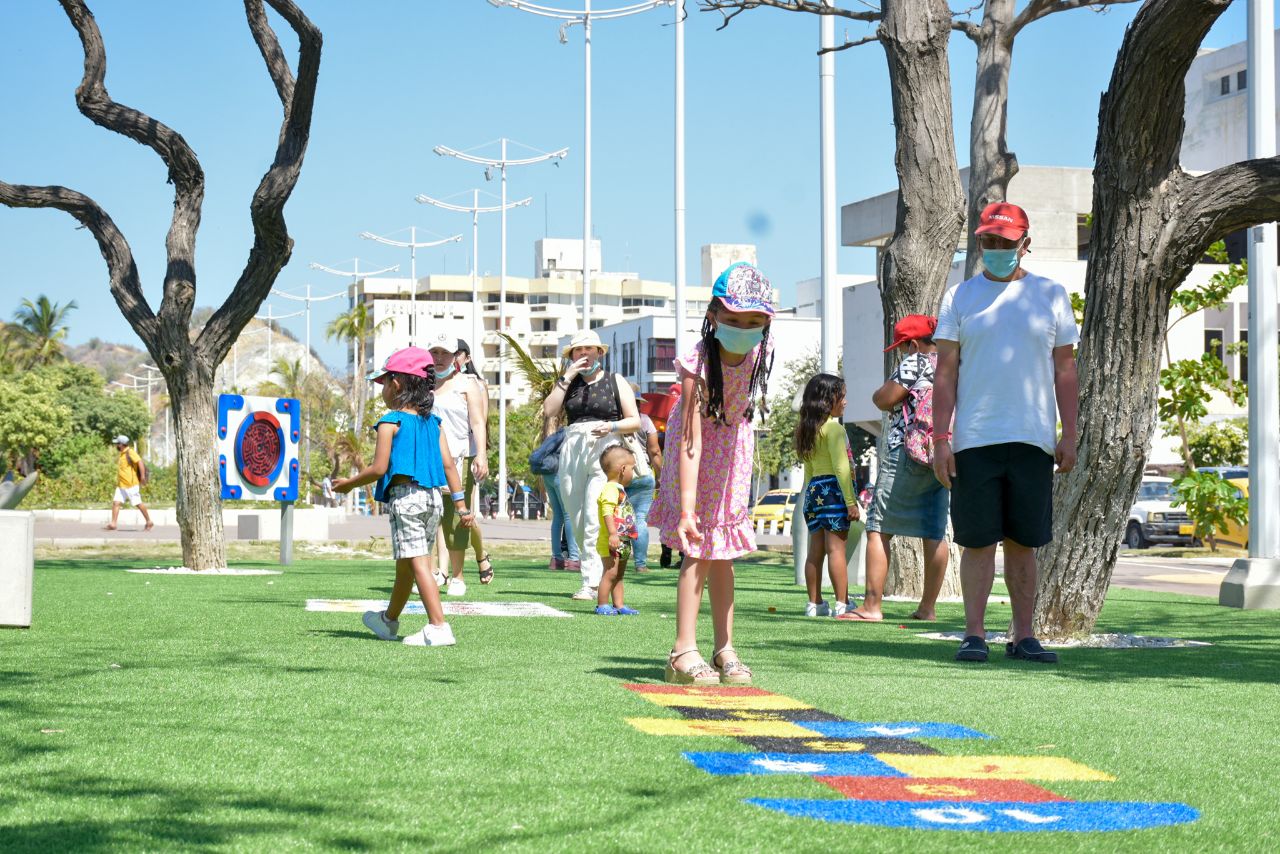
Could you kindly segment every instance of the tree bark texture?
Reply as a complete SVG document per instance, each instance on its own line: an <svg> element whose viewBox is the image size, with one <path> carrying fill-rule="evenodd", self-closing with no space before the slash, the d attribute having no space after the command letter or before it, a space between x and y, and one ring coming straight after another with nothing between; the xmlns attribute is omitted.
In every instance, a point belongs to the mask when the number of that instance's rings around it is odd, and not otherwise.
<svg viewBox="0 0 1280 854"><path fill-rule="evenodd" d="M968 278L979 272L981 256L974 231L982 210L987 204L1005 200L1009 183L1018 170L1017 157L1007 149L1007 111L1009 78L1012 59L1015 0L985 0L982 21L970 34L977 48L976 71L970 130L970 137L965 274Z"/></svg>
<svg viewBox="0 0 1280 854"><path fill-rule="evenodd" d="M320 33L291 0L264 0L289 24L299 39L298 77L296 82L266 16L262 0L244 0L246 19L282 103L284 116L275 157L251 199L250 212L255 238L246 267L226 300L194 338L189 326L195 299L195 245L204 194L204 175L196 156L180 134L148 115L113 100L105 88L106 50L96 21L83 0L59 0L81 40L85 70L75 98L80 112L93 122L150 148L164 161L174 192L174 211L166 241L167 263L160 311L154 312L145 297L130 245L106 211L86 195L64 187L14 185L0 181L0 203L15 207L50 207L72 214L94 237L106 262L112 296L165 378L173 408L177 435L179 490L178 514L185 565L198 570L226 566L219 483L215 460L214 373L246 323L256 313L293 248L285 226L282 209L297 182L309 135L322 42Z"/></svg>
<svg viewBox="0 0 1280 854"><path fill-rule="evenodd" d="M890 541L890 557L886 585L886 595L890 595L918 599L922 596L924 589L924 557L922 540L895 535ZM949 558L948 567L938 599L959 599L962 594L959 575L959 564L961 548L948 538Z"/></svg>
<svg viewBox="0 0 1280 854"><path fill-rule="evenodd" d="M899 184L895 232L879 257L879 281L887 342L894 324L908 313L936 313L964 219L964 194L959 179L955 148L948 52L952 16L945 0L884 0L879 35L888 63L896 141L895 163ZM893 354L885 354L884 368L886 375L893 369Z"/></svg>
<svg viewBox="0 0 1280 854"><path fill-rule="evenodd" d="M1080 395L1079 459L1075 470L1057 480L1054 496L1054 542L1040 550L1040 575L1036 615L1036 634L1053 638L1091 633L1105 598L1127 514L1139 484L1154 427L1160 354L1166 335L1171 294L1212 242L1231 231L1280 217L1280 157L1232 164L1199 177L1189 176L1178 167L1183 126L1184 78L1202 40L1230 0L1148 0L1129 27L1101 106L1094 178L1092 253L1086 275L1086 306L1079 357Z"/></svg>

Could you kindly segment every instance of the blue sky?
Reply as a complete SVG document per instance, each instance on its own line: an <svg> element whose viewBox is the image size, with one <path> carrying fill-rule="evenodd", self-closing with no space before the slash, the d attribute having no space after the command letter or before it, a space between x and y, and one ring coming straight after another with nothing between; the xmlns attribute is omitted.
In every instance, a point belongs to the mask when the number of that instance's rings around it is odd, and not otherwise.
<svg viewBox="0 0 1280 854"><path fill-rule="evenodd" d="M307 162L285 214L296 248L276 287L298 293L309 281L318 295L342 290L345 281L306 268L312 260L334 267L408 265L407 252L357 239L359 231L389 234L412 225L440 235L464 232L466 242L419 253L418 273L465 273L470 258L470 218L416 204L417 192L444 198L476 187L498 193L479 168L431 154L437 143L465 150L505 136L538 149L571 148L565 163L514 168L508 177L511 197L533 196L533 206L509 214L510 274L531 275L535 238L582 235L582 48L580 28L561 46L555 23L476 0L299 0L326 40ZM761 8L740 16L721 32L719 15L692 11L686 28L688 277L697 282L700 245L710 242L757 243L761 265L789 301L795 282L818 274L818 20ZM206 202L197 250L198 305L220 304L241 271L252 239L247 204L274 151L280 119L278 103L237 1L89 0L107 43L110 94L175 127L192 144L207 174ZM74 107L83 62L77 37L56 2L0 3L0 26L9 43L0 56L0 108L8 131L0 136L0 177L13 183L62 184L90 194L113 216L132 245L150 300L157 307L172 197L161 162L150 150L90 124ZM593 176L595 233L603 242L605 268L672 280L673 49L670 8L638 16L597 24L594 31ZM1135 3L1099 13L1085 10L1056 15L1030 26L1018 39L1011 81L1009 142L1024 164L1088 166L1092 162L1098 102ZM24 295L79 303L71 319L72 344L94 337L138 344L108 293L106 269L92 238L64 213L0 208L1 315L8 317ZM895 187L890 96L882 49L872 44L837 54L837 190L842 204ZM975 50L957 33L951 46L958 151L965 164ZM1204 44L1218 48L1245 38L1245 5L1238 1L1222 17ZM322 328L344 300L316 305L312 342L331 365L341 362L341 346L324 341ZM498 222L481 219L481 271L498 269ZM841 249L841 272L870 273L875 259L871 250ZM863 36L866 25L839 21L837 35ZM277 315L299 306L273 297ZM292 59L287 27L272 16ZM302 337L301 319L283 322Z"/></svg>

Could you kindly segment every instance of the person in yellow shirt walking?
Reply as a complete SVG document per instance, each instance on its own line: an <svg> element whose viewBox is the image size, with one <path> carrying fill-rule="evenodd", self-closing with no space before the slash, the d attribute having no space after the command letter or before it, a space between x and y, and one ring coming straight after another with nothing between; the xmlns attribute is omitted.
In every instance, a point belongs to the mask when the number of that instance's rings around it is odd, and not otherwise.
<svg viewBox="0 0 1280 854"><path fill-rule="evenodd" d="M121 435L115 438L114 443L119 453L117 464L117 483L113 500L111 521L105 530L116 530L120 510L123 504L127 502L138 509L143 515L145 522L145 530L150 531L154 524L141 497L140 488L147 483L148 477L145 463L137 452L130 447L130 440L127 436Z"/></svg>
<svg viewBox="0 0 1280 854"><path fill-rule="evenodd" d="M795 439L798 458L804 463L807 485L803 510L810 537L805 570L808 601L805 611L806 616L841 616L849 610L846 547L851 521L859 518L860 508L854 496L847 435L839 419L846 405L846 385L840 377L820 372L809 380L804 390ZM823 601L821 586L822 566L824 557L835 595L834 608Z"/></svg>

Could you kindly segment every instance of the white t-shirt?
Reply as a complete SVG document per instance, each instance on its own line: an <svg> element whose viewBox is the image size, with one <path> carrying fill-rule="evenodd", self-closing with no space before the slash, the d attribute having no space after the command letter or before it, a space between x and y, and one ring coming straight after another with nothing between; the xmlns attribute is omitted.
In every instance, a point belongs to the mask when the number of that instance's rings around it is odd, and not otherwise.
<svg viewBox="0 0 1280 854"><path fill-rule="evenodd" d="M940 307L935 339L959 342L960 356L953 447L957 452L970 448L1017 442L1032 444L1053 455L1057 439L1057 416L1052 351L1057 347L1078 344L1079 336L1066 288L1049 279L1031 273L1010 282L993 281L981 273L947 290Z"/></svg>

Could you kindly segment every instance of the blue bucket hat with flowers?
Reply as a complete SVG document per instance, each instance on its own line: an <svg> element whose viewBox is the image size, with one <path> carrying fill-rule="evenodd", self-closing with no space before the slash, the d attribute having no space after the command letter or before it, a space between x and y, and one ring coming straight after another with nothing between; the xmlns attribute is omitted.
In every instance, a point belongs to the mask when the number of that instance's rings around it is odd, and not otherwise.
<svg viewBox="0 0 1280 854"><path fill-rule="evenodd" d="M712 298L719 298L726 309L734 312L761 311L771 317L776 314L772 303L772 288L768 279L754 266L745 262L739 262L730 266L719 275L712 288Z"/></svg>

